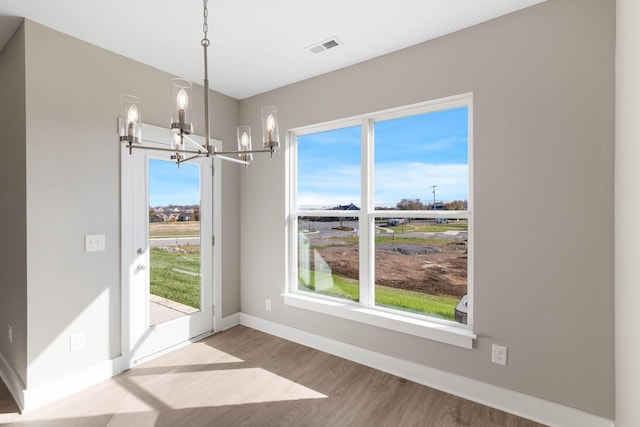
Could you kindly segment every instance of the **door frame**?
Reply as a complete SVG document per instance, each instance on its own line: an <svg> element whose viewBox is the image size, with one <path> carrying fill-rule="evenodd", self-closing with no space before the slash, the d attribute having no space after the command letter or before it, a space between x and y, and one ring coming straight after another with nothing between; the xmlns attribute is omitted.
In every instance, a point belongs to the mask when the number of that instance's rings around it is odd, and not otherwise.
<svg viewBox="0 0 640 427"><path fill-rule="evenodd" d="M182 346L186 345L203 337L219 331L222 325L221 256L221 173L221 161L215 156L211 158L212 173L211 198L211 223L209 227L213 236L201 235L201 245L208 241L212 243L211 271L211 294L212 298L211 305L212 314L210 330L185 340L181 340L170 346L148 354L141 354L138 350L138 343L135 342L140 326L132 316L132 294L135 290L130 283L131 272L137 264L138 256L135 251L134 202L135 198L140 196L140 190L133 187L135 169L133 165L135 156L130 154L127 144L122 144L120 161L121 177L120 187L121 191L120 208L121 230L121 341L121 352L125 367L128 368ZM170 144L170 133L169 129L142 123L143 142L146 146L168 148ZM190 135L198 143L204 146L204 136ZM211 140L211 144L219 150L222 145L221 141ZM164 323L147 328L146 333L153 328L163 328ZM140 256L146 256L148 266L148 250Z"/></svg>

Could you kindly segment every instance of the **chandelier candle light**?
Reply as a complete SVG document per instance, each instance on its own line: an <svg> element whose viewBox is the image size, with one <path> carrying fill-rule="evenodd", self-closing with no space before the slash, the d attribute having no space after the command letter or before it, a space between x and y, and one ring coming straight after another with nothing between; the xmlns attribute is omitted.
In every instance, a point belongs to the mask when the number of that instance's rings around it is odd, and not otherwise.
<svg viewBox="0 0 640 427"><path fill-rule="evenodd" d="M182 151L185 149L185 137L193 132L193 127L191 121L187 119L190 117L189 100L192 85L190 81L175 77L172 81L172 95L171 99L176 101L176 108L172 109L171 128L171 148L172 152L171 159L176 160L179 164L184 158ZM177 118L172 114L177 112Z"/></svg>
<svg viewBox="0 0 640 427"><path fill-rule="evenodd" d="M189 103L193 84L189 81L181 78L172 78L171 106L172 114L170 128L171 135L169 148L142 146L141 123L141 98L130 95L124 95L121 99L121 114L119 118L119 141L127 144L130 155L135 147L170 152L170 157L178 164L199 157L218 156L222 159L247 165L253 158L253 153L270 153L272 157L274 153L279 147L279 135L277 117L277 108L269 106L262 109L263 149L253 150L251 144L251 130L249 126L238 126L237 130L238 146L237 151L218 151L210 144L209 91L207 47L211 44L207 37L208 27L207 19L208 15L207 0L203 0L203 15L204 19L203 30L204 37L201 41L204 51L204 100L205 146L201 145L188 136L193 133Z"/></svg>
<svg viewBox="0 0 640 427"><path fill-rule="evenodd" d="M134 143L141 143L141 117L140 110L141 98L131 95L124 95L121 100L120 133L120 142L128 142L130 147Z"/></svg>

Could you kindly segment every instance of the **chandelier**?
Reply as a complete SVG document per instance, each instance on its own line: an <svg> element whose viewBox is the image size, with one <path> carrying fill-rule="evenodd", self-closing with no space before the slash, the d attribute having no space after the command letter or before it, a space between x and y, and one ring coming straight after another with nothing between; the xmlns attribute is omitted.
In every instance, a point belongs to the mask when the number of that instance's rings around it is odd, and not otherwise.
<svg viewBox="0 0 640 427"><path fill-rule="evenodd" d="M218 156L222 159L247 165L253 158L253 153L270 153L272 157L279 146L279 137L277 115L277 108L269 106L262 108L263 149L252 149L251 134L251 127L242 125L237 127L237 150L231 151L217 151L215 147L210 144L210 139L208 62L207 49L211 42L207 39L208 27L208 0L203 0L203 38L201 42L204 53L204 132L205 142L204 146L198 143L189 136L193 133L193 126L190 119L191 111L189 101L191 96L192 84L188 79L174 78L171 83L172 114L170 128L170 144L169 148L153 146L144 146L141 129L141 98L133 95L122 95L121 100L121 114L119 118L119 140L128 146L130 155L135 147L170 152L170 158L178 164L199 157L205 157Z"/></svg>

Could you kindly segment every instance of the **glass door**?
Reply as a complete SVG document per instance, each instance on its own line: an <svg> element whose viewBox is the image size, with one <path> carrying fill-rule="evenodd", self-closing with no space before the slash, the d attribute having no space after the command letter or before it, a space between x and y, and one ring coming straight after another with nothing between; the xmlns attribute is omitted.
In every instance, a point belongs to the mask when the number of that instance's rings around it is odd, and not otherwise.
<svg viewBox="0 0 640 427"><path fill-rule="evenodd" d="M213 158L198 158L178 165L168 159L168 153L140 148L129 154L128 149L122 148L122 256L123 353L129 360L128 365L132 366L161 352L213 331L214 280L213 231ZM153 135L158 132L157 140L170 134L165 128L142 129Z"/></svg>

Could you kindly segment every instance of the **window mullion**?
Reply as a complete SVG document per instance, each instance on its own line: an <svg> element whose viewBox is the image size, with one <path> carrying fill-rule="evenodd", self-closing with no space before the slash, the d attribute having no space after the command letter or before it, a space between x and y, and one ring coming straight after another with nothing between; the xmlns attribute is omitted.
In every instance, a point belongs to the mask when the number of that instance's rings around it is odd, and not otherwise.
<svg viewBox="0 0 640 427"><path fill-rule="evenodd" d="M374 270L374 257L373 244L375 235L375 231L373 225L373 218L371 214L373 207L373 186L372 182L373 172L373 128L372 121L367 119L363 119L361 127L361 208L359 218L360 239L359 242L359 267L360 265L359 289L360 303L366 306L375 306L375 299L373 286Z"/></svg>
<svg viewBox="0 0 640 427"><path fill-rule="evenodd" d="M286 172L289 184L288 193L288 207L287 211L289 214L287 220L289 244L287 258L288 261L287 276L288 291L293 292L297 290L298 286L298 242L299 238L298 233L298 215L297 192L298 185L297 178L297 173L298 165L297 160L298 156L297 151L297 135L292 132L289 132L288 154L289 158L287 163L288 167Z"/></svg>

